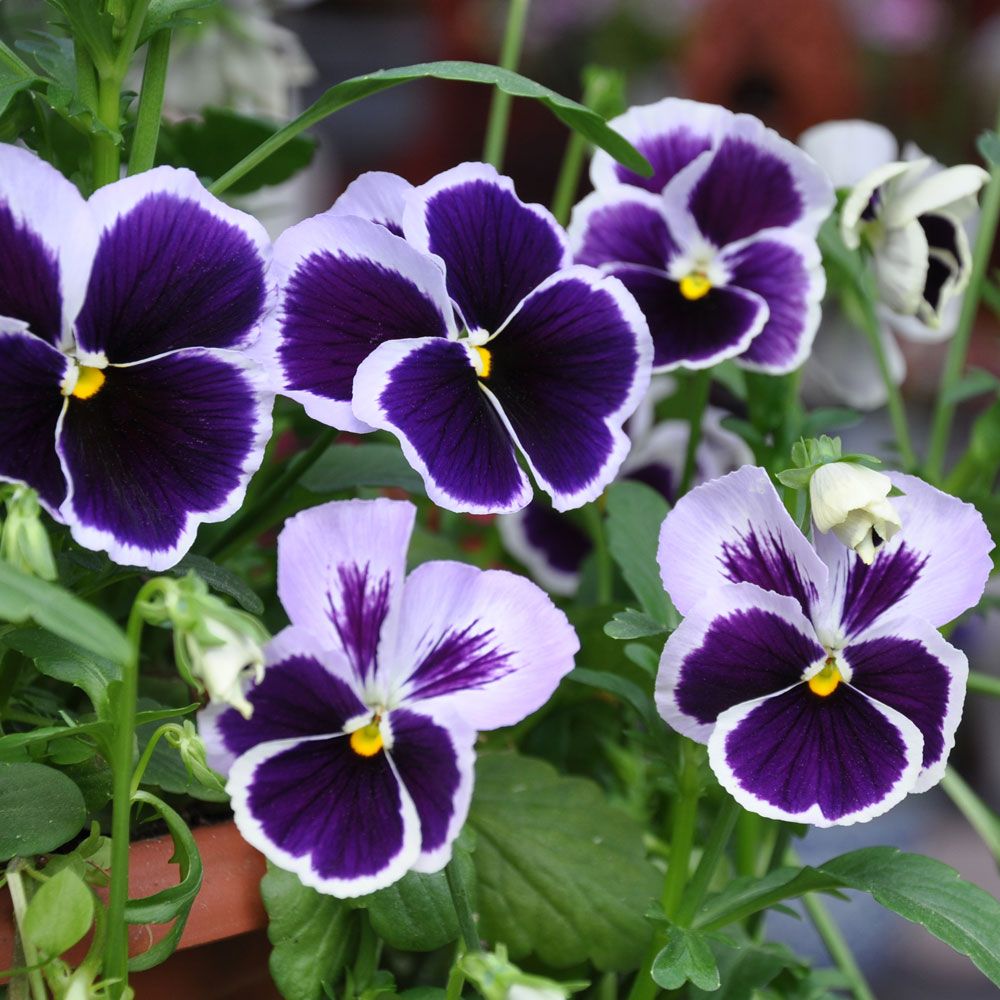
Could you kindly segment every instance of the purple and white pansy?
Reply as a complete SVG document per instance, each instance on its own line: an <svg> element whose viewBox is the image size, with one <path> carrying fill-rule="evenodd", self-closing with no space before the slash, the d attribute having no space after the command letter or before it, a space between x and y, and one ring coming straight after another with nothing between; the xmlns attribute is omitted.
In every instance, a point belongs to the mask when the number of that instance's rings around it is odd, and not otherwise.
<svg viewBox="0 0 1000 1000"><path fill-rule="evenodd" d="M387 886L411 870L430 872L443 868L468 811L473 781L475 732L514 724L541 706L572 667L580 643L564 615L534 583L513 574L451 562L427 562L405 577L405 559L416 510L410 503L384 500L332 502L289 519L278 540L278 591L291 624L269 644L264 678L246 691L253 714L247 719L234 708L213 706L201 712L200 727L214 767L229 773L228 785L237 824L245 838L279 866L296 873L305 884L337 896L358 896Z"/></svg>
<svg viewBox="0 0 1000 1000"><path fill-rule="evenodd" d="M414 189L393 175L365 175L329 211L293 227L277 241L275 251L280 287L278 360L283 392L301 401L312 417L354 432L378 427L396 434L409 461L423 476L429 497L444 508L475 513L505 512L525 507L533 492L518 459L518 450L557 509L575 508L595 498L615 475L629 448L622 424L636 408L648 385L652 348L647 323L621 282L590 267L573 266L564 232L544 208L519 201L511 181L485 164L465 163Z"/></svg>
<svg viewBox="0 0 1000 1000"><path fill-rule="evenodd" d="M750 369L779 374L796 369L806 358L818 324L825 280L815 236L834 205L833 189L821 169L805 153L751 116L687 100L668 98L653 105L633 108L610 123L654 165L653 176L643 179L598 150L592 159L591 178L596 190L575 207L568 234L577 261L619 278L634 295L647 318L653 339L655 370L708 368L729 357Z"/></svg>
<svg viewBox="0 0 1000 1000"><path fill-rule="evenodd" d="M160 570L175 564L192 544L199 522L224 520L237 510L269 436L272 399L248 354L274 301L268 282L270 244L260 223L214 199L191 172L163 167L105 186L86 201L58 171L26 150L0 144L0 427L0 479L29 484L55 519L65 522L80 545L107 551L114 561Z"/></svg>
<svg viewBox="0 0 1000 1000"><path fill-rule="evenodd" d="M685 620L665 643L656 690L658 710L674 729L708 746L709 761L721 784L746 808L769 817L824 826L865 821L886 811L909 793L930 789L942 777L962 712L968 670L965 656L942 638L938 628L979 602L990 571L993 542L977 510L909 475L893 474L891 479L905 494L893 499L903 526L867 566L832 535L818 534L813 545L792 522L763 469L746 467L686 494L663 523L658 556L665 587Z"/></svg>

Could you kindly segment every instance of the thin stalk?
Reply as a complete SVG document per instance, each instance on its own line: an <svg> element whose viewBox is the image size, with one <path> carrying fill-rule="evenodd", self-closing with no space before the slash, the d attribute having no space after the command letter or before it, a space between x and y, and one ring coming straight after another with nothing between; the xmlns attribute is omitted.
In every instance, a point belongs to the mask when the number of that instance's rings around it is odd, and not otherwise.
<svg viewBox="0 0 1000 1000"><path fill-rule="evenodd" d="M492 98L487 127L483 159L501 171L505 151L512 100L512 95L495 88ZM501 68L513 71L517 69L522 46L525 23L530 0L511 0L501 52L500 63Z"/></svg>
<svg viewBox="0 0 1000 1000"><path fill-rule="evenodd" d="M992 809L984 803L960 776L950 766L941 780L941 787L949 796L953 803L973 828L991 852L996 862L1000 865L1000 819Z"/></svg>
<svg viewBox="0 0 1000 1000"><path fill-rule="evenodd" d="M957 327L950 344L942 372L924 475L933 482L941 478L956 403L952 392L963 372L974 323L983 291L1000 213L1000 166L994 165L991 172L991 179L982 200L979 229L974 250L969 283L963 300ZM996 127L1000 130L1000 113Z"/></svg>
<svg viewBox="0 0 1000 1000"><path fill-rule="evenodd" d="M701 440L703 419L708 401L711 383L711 372L706 369L692 374L690 382L692 393L691 407L688 415L690 428L686 446L683 471L678 496L682 495L690 490L695 474L697 450Z"/></svg>
<svg viewBox="0 0 1000 1000"><path fill-rule="evenodd" d="M462 995L465 983L465 977L460 965L461 955L461 951L458 950L448 976L445 992L445 1000L461 1000Z"/></svg>
<svg viewBox="0 0 1000 1000"><path fill-rule="evenodd" d="M586 505L582 510L593 542L597 575L597 599L599 604L610 604L613 598L613 566L607 542L604 518L597 501Z"/></svg>
<svg viewBox="0 0 1000 1000"><path fill-rule="evenodd" d="M558 222L563 226L567 224L579 184L587 148L586 142L579 133L573 132L569 137L557 181L552 203L552 212Z"/></svg>
<svg viewBox="0 0 1000 1000"><path fill-rule="evenodd" d="M112 136L102 132L94 134L93 147L93 180L95 189L118 180L120 175L120 147ZM97 115L102 124L113 133L118 134L120 127L120 81L112 75L100 77L98 84L98 94Z"/></svg>
<svg viewBox="0 0 1000 1000"><path fill-rule="evenodd" d="M754 813L744 811L739 817L736 835L735 854L736 870L740 876L751 876L756 874L758 863L759 849L763 836L763 818Z"/></svg>
<svg viewBox="0 0 1000 1000"><path fill-rule="evenodd" d="M677 923L684 927L688 926L700 906L726 848L742 809L732 796L727 796L713 825L702 855L691 879L683 893L682 900L677 912Z"/></svg>
<svg viewBox="0 0 1000 1000"><path fill-rule="evenodd" d="M35 946L21 934L28 902L22 881L21 869L24 862L15 857L7 866L6 879L11 898L15 921L18 931L18 937L24 957L25 964L28 968L26 975L33 1000L48 1000L42 973L38 967L39 959Z"/></svg>
<svg viewBox="0 0 1000 1000"><path fill-rule="evenodd" d="M1000 679L989 675L974 671L970 671L968 678L968 690L977 693L990 695L996 697L1000 697Z"/></svg>
<svg viewBox="0 0 1000 1000"><path fill-rule="evenodd" d="M156 729L152 736L148 741L132 773L130 789L130 800L139 789L143 777L157 745L160 740L170 729L175 727L176 723L165 723Z"/></svg>
<svg viewBox="0 0 1000 1000"><path fill-rule="evenodd" d="M151 169L154 164L162 114L162 110L170 47L171 32L168 28L155 33L148 44L136 122L128 168L129 176Z"/></svg>
<svg viewBox="0 0 1000 1000"><path fill-rule="evenodd" d="M877 1000L866 980L838 926L819 897L814 894L806 894L803 898L803 903L811 922L817 931L831 957L849 983L849 987L856 1000Z"/></svg>
<svg viewBox="0 0 1000 1000"><path fill-rule="evenodd" d="M446 867L446 878L456 914L462 943L466 953L475 953L481 951L481 945L472 910L467 888L458 873L456 867L456 863L453 857Z"/></svg>

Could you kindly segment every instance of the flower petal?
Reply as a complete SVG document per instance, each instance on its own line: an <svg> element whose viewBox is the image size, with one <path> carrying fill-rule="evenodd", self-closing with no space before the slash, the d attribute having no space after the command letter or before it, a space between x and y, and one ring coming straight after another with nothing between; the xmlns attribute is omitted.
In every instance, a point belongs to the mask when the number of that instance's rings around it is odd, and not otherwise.
<svg viewBox="0 0 1000 1000"><path fill-rule="evenodd" d="M416 513L412 503L385 499L355 500L330 502L301 512L288 519L278 539L278 591L281 603L293 624L312 633L328 648L343 650L359 682L368 680L375 670L379 640L394 629L405 573L406 555Z"/></svg>
<svg viewBox="0 0 1000 1000"><path fill-rule="evenodd" d="M881 546L871 567L866 565L832 535L818 534L815 548L829 568L832 593L822 615L832 628L839 627L844 635L858 635L875 625L884 615L921 619L939 628L979 602L992 568L989 552L995 547L980 513L971 505L944 493L913 476L891 472L890 479L905 495L890 499L902 522L902 528L892 539Z"/></svg>
<svg viewBox="0 0 1000 1000"><path fill-rule="evenodd" d="M571 262L564 232L548 211L540 205L526 204L517 197L511 179L498 174L493 167L482 163L464 163L440 174L414 191L404 211L404 230L407 240L420 250L439 256L445 264L448 290L461 311L467 327L492 333L498 330L519 302L547 277Z"/></svg>
<svg viewBox="0 0 1000 1000"><path fill-rule="evenodd" d="M73 184L49 164L27 150L0 143L0 316L23 321L30 331L54 347L68 342L69 327L81 304L96 238L84 201Z"/></svg>
<svg viewBox="0 0 1000 1000"><path fill-rule="evenodd" d="M709 762L720 783L744 807L765 817L826 827L866 821L889 810L912 790L922 758L922 738L916 726L900 713L874 702L844 683L825 698L813 694L805 683L786 691L734 707L721 714L709 741Z"/></svg>
<svg viewBox="0 0 1000 1000"><path fill-rule="evenodd" d="M922 766L913 790L921 793L936 784L943 776L963 710L968 676L968 664L965 654L948 643L935 628L920 620L895 618L864 633L845 648L842 654L852 671L851 685L871 698L901 713L918 727L923 737Z"/></svg>
<svg viewBox="0 0 1000 1000"><path fill-rule="evenodd" d="M421 702L432 715L446 710L477 730L489 730L518 722L546 702L564 675L570 671L580 643L565 616L535 584L520 576L501 570L482 571L466 564L440 561L421 564L408 578L404 589L398 639L380 649L380 660L387 665L406 703Z"/></svg>
<svg viewBox="0 0 1000 1000"><path fill-rule="evenodd" d="M279 286L279 341L277 355L282 392L301 403L314 419L348 431L371 430L355 416L351 406L353 381L359 365L381 343L393 339L455 335L453 311L439 266L378 224L358 218L341 217L332 210L288 229L275 244L275 265Z"/></svg>
<svg viewBox="0 0 1000 1000"><path fill-rule="evenodd" d="M71 398L61 420L57 445L68 480L69 493L60 510L79 545L106 550L114 561L158 570L173 566L192 545L199 523L225 520L241 506L249 479L260 464L270 429L271 396L261 389L259 376L235 353L188 349L134 365L105 369L106 381L97 393L89 399Z"/></svg>
<svg viewBox="0 0 1000 1000"><path fill-rule="evenodd" d="M465 345L442 338L384 342L360 366L354 382L354 414L371 426L391 431L398 437L407 460L423 477L428 496L438 505L451 510L475 513L495 513L521 509L531 497L531 487L517 461L513 440L500 415L482 388Z"/></svg>
<svg viewBox="0 0 1000 1000"><path fill-rule="evenodd" d="M738 356L747 349L764 328L768 315L766 303L754 293L733 287L714 287L702 298L692 301L682 296L678 284L664 272L630 265L608 267L608 273L619 279L634 297L648 322L654 348L653 365L655 371L667 371L679 368L700 369L710 367L727 358Z"/></svg>
<svg viewBox="0 0 1000 1000"><path fill-rule="evenodd" d="M662 654L656 684L656 705L662 717L677 731L700 742L707 742L721 713L737 705L787 689L800 682L806 669L825 659L825 650L817 641L813 627L794 600L765 590L750 583L723 586L697 604L667 641Z"/></svg>
<svg viewBox="0 0 1000 1000"><path fill-rule="evenodd" d="M342 737L272 741L254 747L234 761L227 786L237 826L245 839L279 867L295 873L305 885L335 896L355 897L392 885L410 869L420 854L420 823L414 803L400 782L385 751L366 757L352 751L348 738Z"/></svg>
<svg viewBox="0 0 1000 1000"><path fill-rule="evenodd" d="M256 341L264 318L274 304L266 278L270 260L270 242L260 222L211 196L191 171L160 167L100 188L87 203L101 230L84 304L76 323L77 344L88 354L103 354L113 363L132 363L184 347L242 348Z"/></svg>
<svg viewBox="0 0 1000 1000"><path fill-rule="evenodd" d="M768 321L737 361L743 367L774 374L783 374L797 369L809 355L819 324L826 281L819 250L813 238L791 230L777 230L729 250L725 255L726 264L731 270L731 282L735 286L760 296L768 306Z"/></svg>
<svg viewBox="0 0 1000 1000"><path fill-rule="evenodd" d="M450 860L453 843L467 818L473 787L475 754L473 749L476 733L474 728L453 726L446 728L426 716L404 709L395 709L390 716L393 738L391 757L402 784L414 802L419 817L422 837L420 857L412 865L414 870L427 873L439 871Z"/></svg>
<svg viewBox="0 0 1000 1000"><path fill-rule="evenodd" d="M10 320L0 320L0 428L0 480L23 482L36 490L42 503L50 513L56 513L65 496L66 484L55 447L57 424L65 402L60 385L69 367L66 357L42 339L14 326Z"/></svg>
<svg viewBox="0 0 1000 1000"><path fill-rule="evenodd" d="M785 510L765 470L747 465L737 471L699 487L681 498L662 524L657 556L665 588L681 614L687 614L702 598L728 583L750 582L773 592L795 598L807 616L826 587L827 569Z"/></svg>
<svg viewBox="0 0 1000 1000"><path fill-rule="evenodd" d="M414 187L403 178L393 173L378 171L369 171L359 176L349 184L326 214L340 216L355 216L381 225L397 236L403 236L402 227L403 213L406 200Z"/></svg>
<svg viewBox="0 0 1000 1000"><path fill-rule="evenodd" d="M883 126L866 120L849 120L825 122L808 129L799 138L799 146L821 166L837 189L852 188L868 174L887 163L897 160L899 151L897 141L891 132Z"/></svg>
<svg viewBox="0 0 1000 1000"><path fill-rule="evenodd" d="M968 199L975 197L983 186L989 181L989 173L977 165L965 164L938 171L922 177L919 182L901 186L886 208L887 223L891 226L903 225L925 214L946 211L955 204L967 204Z"/></svg>
<svg viewBox="0 0 1000 1000"><path fill-rule="evenodd" d="M916 313L923 299L924 289L927 283L929 263L929 248L926 236L919 222L915 220L904 226L886 230L885 238L878 246L873 257L873 264L881 301L889 309L907 315Z"/></svg>
<svg viewBox="0 0 1000 1000"><path fill-rule="evenodd" d="M523 301L490 346L492 369L481 385L497 401L501 415L527 458L537 482L551 495L557 511L577 507L596 498L613 478L629 449L629 440L621 426L634 411L648 388L652 345L645 320L621 283L590 268L572 267L550 277Z"/></svg>

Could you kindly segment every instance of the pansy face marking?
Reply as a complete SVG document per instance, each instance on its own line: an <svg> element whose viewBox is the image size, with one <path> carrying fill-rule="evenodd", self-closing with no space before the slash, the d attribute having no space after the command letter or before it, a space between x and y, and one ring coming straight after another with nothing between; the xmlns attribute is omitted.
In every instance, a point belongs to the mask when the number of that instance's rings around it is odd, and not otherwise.
<svg viewBox="0 0 1000 1000"><path fill-rule="evenodd" d="M86 202L64 177L29 152L0 144L0 427L0 479L33 486L50 515L67 524L79 545L107 551L113 560L159 570L173 565L188 551L200 522L224 520L238 508L270 434L271 397L248 354L272 305L267 279L270 247L260 223L212 198L191 172L163 167L105 186Z"/></svg>
<svg viewBox="0 0 1000 1000"><path fill-rule="evenodd" d="M622 426L647 389L652 346L644 316L619 281L588 267L572 267L564 233L547 210L518 200L511 181L484 164L467 163L451 169L416 190L391 175L364 175L328 212L293 227L275 245L281 295L278 359L285 394L300 401L314 418L348 430L386 429L398 436L407 459L423 476L429 497L444 508L481 514L524 508L533 491L517 457L518 450L558 510L577 507L596 497L613 477L629 448Z"/></svg>
<svg viewBox="0 0 1000 1000"><path fill-rule="evenodd" d="M824 826L864 821L889 809L908 793L924 791L940 781L962 712L968 670L965 656L942 638L938 628L978 602L991 569L992 540L976 509L909 476L893 474L891 480L905 494L894 499L903 528L879 547L869 565L830 533L809 542L792 522L764 470L749 466L695 489L679 501L662 526L658 557L666 590L685 619L665 644L655 693L660 714L679 732L708 745L710 763L722 784L744 807L773 818ZM770 538L768 546L746 546L747 537ZM735 550L745 553L739 561L726 556Z"/></svg>
<svg viewBox="0 0 1000 1000"><path fill-rule="evenodd" d="M212 705L201 714L200 727L214 767L227 772L235 817L242 834L274 863L298 874L304 883L337 896L357 896L387 886L410 870L436 871L446 863L470 805L476 731L513 724L543 704L572 665L579 642L562 612L533 583L512 574L448 562L425 563L405 578L405 558L416 509L409 502L356 500L330 503L289 519L278 541L278 590L292 624L269 644L264 677L245 692L254 712L248 719L234 709Z"/></svg>
<svg viewBox="0 0 1000 1000"><path fill-rule="evenodd" d="M576 207L568 230L576 260L618 277L635 297L648 320L654 344L654 369L704 368L734 356L744 367L776 373L792 371L807 357L818 324L824 277L814 236L833 205L833 191L820 169L803 153L748 115L734 115L719 107L670 98L653 105L633 108L611 123L643 152L655 168L652 178L641 178L615 164L607 154L596 151L590 171L595 190Z"/></svg>

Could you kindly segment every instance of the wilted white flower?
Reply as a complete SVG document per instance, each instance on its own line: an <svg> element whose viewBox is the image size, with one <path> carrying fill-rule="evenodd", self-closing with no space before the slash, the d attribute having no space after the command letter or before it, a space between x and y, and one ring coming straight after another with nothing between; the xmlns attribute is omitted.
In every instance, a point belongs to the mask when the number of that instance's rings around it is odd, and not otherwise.
<svg viewBox="0 0 1000 1000"><path fill-rule="evenodd" d="M264 669L264 655L261 646L255 639L219 620L208 618L203 623L203 627L183 634L188 669L192 678L203 686L212 702L229 704L248 719L252 713L252 707L243 693L248 682L260 682Z"/></svg>

